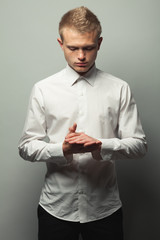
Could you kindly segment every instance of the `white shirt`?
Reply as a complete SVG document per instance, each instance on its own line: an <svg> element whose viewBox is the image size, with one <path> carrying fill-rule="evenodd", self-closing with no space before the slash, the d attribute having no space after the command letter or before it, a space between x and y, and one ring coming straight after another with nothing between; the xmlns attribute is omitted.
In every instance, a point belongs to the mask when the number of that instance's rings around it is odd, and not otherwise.
<svg viewBox="0 0 160 240"><path fill-rule="evenodd" d="M19 150L21 157L29 161L44 162L47 164L47 171L44 186L41 193L39 204L47 211L54 216L61 219L72 221L78 221L83 223L100 219L108 216L121 207L121 201L119 197L115 168L115 160L126 158L138 158L143 156L146 152L146 142L144 133L139 118L136 105L131 93L130 89L127 83L94 67L83 77L68 66L65 69L54 75L35 84L31 96L24 130L19 145ZM77 124L77 131L82 131L90 136L98 139L102 142L101 153L102 160L96 159L96 152L91 153L74 154L67 159L63 156L62 145L69 128L75 121ZM48 142L44 139L48 136Z"/></svg>

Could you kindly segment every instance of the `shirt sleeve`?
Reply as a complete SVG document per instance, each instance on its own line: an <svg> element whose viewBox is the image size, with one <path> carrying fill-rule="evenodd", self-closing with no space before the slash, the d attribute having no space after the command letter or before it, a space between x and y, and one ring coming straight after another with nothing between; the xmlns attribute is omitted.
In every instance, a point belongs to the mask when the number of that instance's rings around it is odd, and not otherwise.
<svg viewBox="0 0 160 240"><path fill-rule="evenodd" d="M59 165L63 165L67 163L69 161L64 157L62 147L63 142L57 143L49 143L45 141L47 134L47 130L45 114L45 107L43 97L39 88L35 85L32 91L30 99L29 104L26 120L21 139L20 138L18 149L19 149L19 153L22 158L29 161L36 162L36 161L41 162L50 162L55 163Z"/></svg>
<svg viewBox="0 0 160 240"><path fill-rule="evenodd" d="M116 131L117 136L116 138L104 139L98 139L102 142L101 153L102 160L113 160L131 158L129 159L139 158L144 156L147 150L147 144L145 135L143 131L138 112L136 104L129 87L127 83L122 87L121 94L119 112L118 122L117 129L117 133Z"/></svg>

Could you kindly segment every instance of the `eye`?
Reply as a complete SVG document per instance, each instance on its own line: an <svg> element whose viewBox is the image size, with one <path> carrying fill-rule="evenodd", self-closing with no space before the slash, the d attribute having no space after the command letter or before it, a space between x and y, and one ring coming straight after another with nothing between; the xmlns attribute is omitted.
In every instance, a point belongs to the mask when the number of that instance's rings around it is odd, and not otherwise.
<svg viewBox="0 0 160 240"><path fill-rule="evenodd" d="M91 46L92 47L87 47L83 49L87 51L91 51L96 47Z"/></svg>
<svg viewBox="0 0 160 240"><path fill-rule="evenodd" d="M69 47L68 46L69 50L74 51L78 49L75 47Z"/></svg>

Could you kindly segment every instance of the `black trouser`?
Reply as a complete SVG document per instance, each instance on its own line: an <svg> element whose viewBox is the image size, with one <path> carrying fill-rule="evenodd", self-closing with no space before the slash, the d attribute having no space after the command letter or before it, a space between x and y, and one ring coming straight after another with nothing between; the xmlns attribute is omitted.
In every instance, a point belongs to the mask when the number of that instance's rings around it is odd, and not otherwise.
<svg viewBox="0 0 160 240"><path fill-rule="evenodd" d="M55 217L54 217L47 212L40 206L38 206L38 220L39 227L38 236L38 240L78 240L79 238L80 233L81 235L83 240L123 240L122 214L122 209L120 209L108 217L98 220L87 223L72 222L68 221L61 220Z"/></svg>

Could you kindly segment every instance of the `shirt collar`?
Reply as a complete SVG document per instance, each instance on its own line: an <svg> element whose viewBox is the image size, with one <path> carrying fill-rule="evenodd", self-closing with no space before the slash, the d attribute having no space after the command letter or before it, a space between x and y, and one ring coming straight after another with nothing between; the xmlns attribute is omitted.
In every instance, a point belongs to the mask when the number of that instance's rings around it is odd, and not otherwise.
<svg viewBox="0 0 160 240"><path fill-rule="evenodd" d="M91 86L94 86L94 84L96 76L97 70L95 64L94 65L86 74L82 76L80 75L75 71L68 65L67 64L66 70L66 74L65 76L66 80L70 86L74 85L77 81L82 79L87 81Z"/></svg>

